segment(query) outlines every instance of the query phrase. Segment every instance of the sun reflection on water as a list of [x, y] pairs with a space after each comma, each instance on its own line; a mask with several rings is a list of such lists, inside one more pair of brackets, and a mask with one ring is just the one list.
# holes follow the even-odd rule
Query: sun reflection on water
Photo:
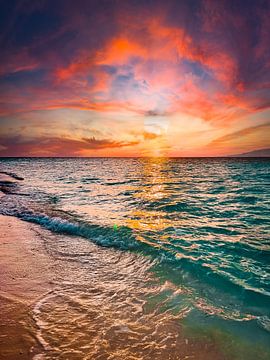
[[[166, 212], [156, 209], [147, 209], [156, 202], [162, 202], [168, 196], [168, 192], [166, 189], [166, 184], [170, 180], [169, 174], [170, 166], [167, 158], [148, 158], [143, 160], [142, 173], [141, 175], [142, 181], [138, 188], [139, 191], [134, 195], [141, 206], [139, 206], [131, 211], [130, 215], [127, 221], [127, 226], [134, 230], [147, 232], [152, 231], [156, 232], [161, 231], [173, 225], [171, 221], [166, 215]], [[142, 237], [138, 235], [138, 240], [142, 241]]]

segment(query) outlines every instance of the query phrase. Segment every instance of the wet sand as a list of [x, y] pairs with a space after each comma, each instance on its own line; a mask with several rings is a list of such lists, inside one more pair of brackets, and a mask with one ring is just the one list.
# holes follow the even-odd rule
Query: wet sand
[[43, 244], [31, 227], [33, 226], [18, 219], [0, 215], [0, 269], [1, 274], [0, 279], [0, 311], [1, 315], [0, 338], [0, 359], [29, 359], [40, 350], [40, 346], [36, 338], [36, 327], [32, 315], [32, 311], [33, 305], [47, 292], [52, 288], [50, 284], [53, 279], [53, 270], [54, 264], [46, 252]]

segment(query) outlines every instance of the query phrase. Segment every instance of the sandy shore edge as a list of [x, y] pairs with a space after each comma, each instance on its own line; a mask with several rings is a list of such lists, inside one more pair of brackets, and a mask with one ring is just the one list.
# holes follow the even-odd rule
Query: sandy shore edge
[[35, 231], [35, 225], [24, 222], [16, 218], [7, 216], [0, 215], [0, 269], [1, 274], [0, 279], [0, 310], [1, 314], [0, 337], [0, 359], [28, 359], [33, 357], [40, 350], [40, 346], [36, 337], [36, 326], [33, 320], [32, 311], [35, 303], [49, 291], [52, 289], [53, 273], [54, 262], [46, 251], [42, 240]]

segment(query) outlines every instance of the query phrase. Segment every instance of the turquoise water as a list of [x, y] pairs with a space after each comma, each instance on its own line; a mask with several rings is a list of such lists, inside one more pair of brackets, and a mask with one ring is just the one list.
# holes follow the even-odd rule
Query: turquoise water
[[25, 179], [12, 185], [1, 184], [6, 196], [1, 198], [0, 212], [37, 223], [56, 233], [81, 236], [100, 246], [133, 253], [146, 258], [151, 262], [148, 270], [162, 284], [171, 284], [152, 294], [149, 290], [145, 312], [159, 306], [160, 312], [183, 313], [181, 323], [186, 334], [214, 339], [230, 358], [240, 359], [249, 358], [266, 359], [270, 350], [270, 239], [269, 235], [270, 183], [270, 159], [97, 159], [4, 159], [0, 161], [1, 170], [13, 172]]

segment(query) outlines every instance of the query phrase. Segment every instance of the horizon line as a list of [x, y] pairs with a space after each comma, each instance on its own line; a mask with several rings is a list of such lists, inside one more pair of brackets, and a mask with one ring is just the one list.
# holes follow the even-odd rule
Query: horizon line
[[240, 158], [238, 159], [245, 158], [254, 158], [252, 159], [261, 158], [270, 158], [270, 156], [269, 155], [255, 156], [227, 155], [223, 155], [225, 156], [6, 156], [0, 157], [0, 159], [23, 159], [21, 158], [30, 159], [102, 159], [106, 158], [119, 159], [170, 159], [186, 159], [190, 158], [196, 159], [203, 158], [201, 159], [210, 158], [214, 158], [212, 159], [219, 158]]

